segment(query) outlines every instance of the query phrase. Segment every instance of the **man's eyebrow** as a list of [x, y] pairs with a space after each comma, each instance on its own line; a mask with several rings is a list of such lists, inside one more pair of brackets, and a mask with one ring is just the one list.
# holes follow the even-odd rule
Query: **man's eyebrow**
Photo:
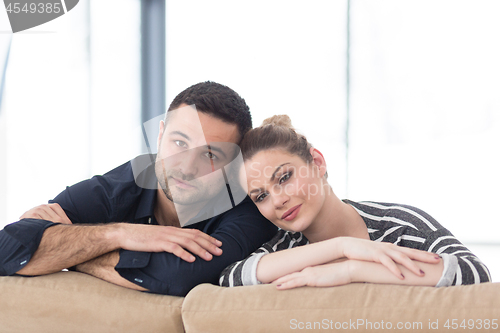
[[[289, 161], [278, 166], [275, 170], [271, 177], [271, 182], [274, 181], [276, 174], [284, 165], [290, 164]], [[251, 194], [255, 192], [262, 192], [262, 189], [260, 188], [256, 189], [255, 189], [249, 192], [249, 194]]]
[[224, 151], [220, 148], [215, 146], [209, 145], [207, 145], [208, 149], [208, 150], [217, 152], [223, 155], [224, 159], [228, 158], [227, 157]]
[[186, 134], [180, 131], [173, 131], [168, 134], [170, 135], [175, 135], [175, 134], [179, 135], [183, 137], [189, 141], [191, 141], [191, 138]]
[[[207, 146], [208, 150], [214, 151], [220, 153], [224, 158], [228, 158], [227, 157], [224, 151], [220, 148], [216, 146], [208, 145]], [[186, 134], [180, 131], [173, 131], [168, 134], [170, 135], [179, 135], [183, 137], [189, 141], [191, 141], [191, 138]]]

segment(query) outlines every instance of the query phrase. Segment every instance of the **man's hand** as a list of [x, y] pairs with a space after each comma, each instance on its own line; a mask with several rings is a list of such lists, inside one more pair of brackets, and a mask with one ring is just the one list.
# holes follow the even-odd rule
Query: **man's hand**
[[30, 218], [41, 219], [49, 221], [56, 223], [68, 224], [72, 224], [71, 220], [67, 216], [63, 209], [61, 208], [59, 204], [55, 203], [53, 204], [46, 204], [35, 207], [29, 210], [22, 215], [19, 219]]
[[193, 254], [197, 255], [207, 261], [211, 260], [214, 254], [218, 256], [222, 254], [222, 250], [219, 248], [222, 244], [220, 241], [196, 229], [189, 229], [167, 226], [144, 225], [128, 224], [115, 224], [120, 230], [118, 237], [120, 248], [133, 251], [152, 252], [169, 252], [186, 261], [191, 262], [195, 261]]

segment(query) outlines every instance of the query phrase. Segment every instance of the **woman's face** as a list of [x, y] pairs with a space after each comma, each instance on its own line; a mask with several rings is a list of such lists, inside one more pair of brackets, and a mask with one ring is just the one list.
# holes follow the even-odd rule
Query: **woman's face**
[[316, 158], [311, 162], [307, 163], [297, 156], [290, 154], [283, 150], [274, 149], [259, 152], [252, 159], [245, 162], [245, 170], [247, 178], [249, 196], [256, 204], [263, 216], [282, 229], [290, 231], [301, 232], [307, 229], [315, 219], [322, 207], [325, 198], [326, 182], [323, 177], [327, 167], [319, 167]]

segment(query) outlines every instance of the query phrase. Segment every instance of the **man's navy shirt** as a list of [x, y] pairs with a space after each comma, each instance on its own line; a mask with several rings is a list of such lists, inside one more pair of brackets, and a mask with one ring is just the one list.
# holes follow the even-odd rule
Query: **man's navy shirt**
[[[242, 260], [256, 249], [275, 235], [277, 229], [273, 224], [263, 217], [250, 199], [247, 197], [235, 207], [217, 216], [183, 227], [198, 229], [221, 241], [223, 254], [208, 261], [196, 256], [196, 260], [192, 263], [187, 262], [170, 253], [164, 252], [157, 253], [120, 250], [120, 260], [115, 268], [122, 277], [155, 293], [184, 296], [198, 284], [207, 283], [218, 285], [219, 275], [225, 267], [236, 261]], [[157, 189], [148, 189], [137, 186], [132, 168], [132, 160], [101, 176], [96, 176], [67, 188], [49, 203], [57, 203], [62, 207], [73, 224], [123, 222], [145, 224], [157, 224], [154, 214], [154, 207], [157, 193]], [[49, 221], [33, 219], [25, 219], [7, 226], [0, 233], [0, 275], [13, 275], [26, 265], [38, 247], [45, 229], [57, 224]], [[145, 171], [145, 175], [155, 182], [154, 163]]]

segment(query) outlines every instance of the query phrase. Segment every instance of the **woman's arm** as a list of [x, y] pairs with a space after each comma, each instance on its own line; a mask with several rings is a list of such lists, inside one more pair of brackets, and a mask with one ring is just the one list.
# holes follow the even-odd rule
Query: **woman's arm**
[[426, 235], [426, 241], [421, 248], [422, 250], [439, 254], [447, 261], [446, 270], [443, 281], [440, 281], [439, 286], [445, 286], [469, 284], [476, 284], [491, 281], [491, 277], [488, 269], [481, 261], [478, 257], [474, 254], [446, 229], [441, 227], [440, 229]]
[[283, 290], [304, 286], [325, 287], [329, 287], [343, 285], [356, 282], [363, 282], [385, 284], [410, 285], [419, 286], [435, 286], [440, 279], [443, 272], [443, 264], [442, 260], [437, 264], [432, 264], [420, 262], [414, 262], [420, 269], [426, 272], [424, 275], [417, 275], [402, 265], [397, 265], [404, 275], [404, 279], [398, 278], [384, 266], [379, 263], [356, 260], [348, 260], [340, 262], [332, 263], [306, 268], [301, 271], [284, 276], [274, 281], [278, 289]]
[[262, 257], [258, 263], [257, 270], [257, 280], [263, 283], [269, 283], [281, 277], [294, 272], [299, 272], [307, 267], [321, 265], [342, 258], [365, 261], [379, 264], [387, 270], [396, 279], [405, 279], [402, 274], [401, 267], [405, 267], [415, 275], [420, 276], [424, 276], [424, 270], [416, 264], [416, 261], [424, 262], [433, 265], [440, 262], [439, 256], [435, 254], [409, 248], [402, 247], [389, 243], [376, 242], [367, 240], [349, 237], [339, 237], [316, 243], [272, 253]]

